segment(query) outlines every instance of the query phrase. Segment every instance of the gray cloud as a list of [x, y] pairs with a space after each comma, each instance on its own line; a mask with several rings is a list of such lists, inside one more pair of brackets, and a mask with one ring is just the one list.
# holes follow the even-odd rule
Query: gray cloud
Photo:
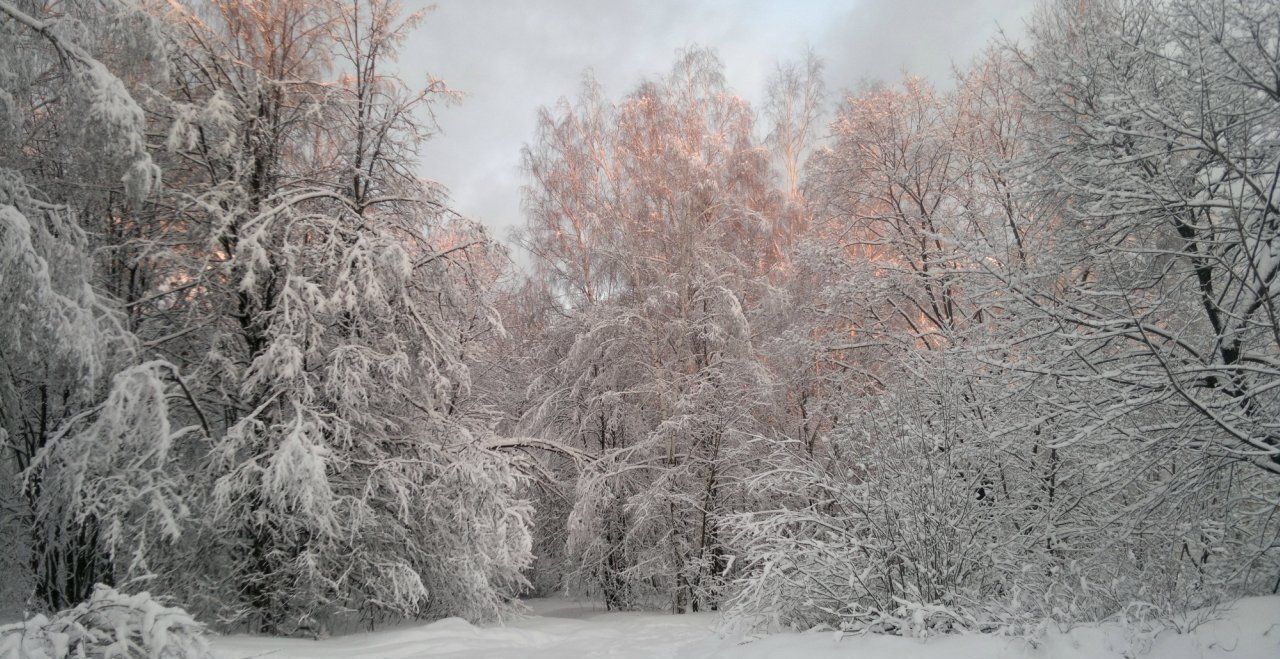
[[839, 90], [867, 78], [896, 78], [904, 71], [940, 80], [947, 78], [953, 62], [961, 65], [973, 57], [996, 32], [997, 23], [1015, 33], [1034, 4], [1031, 0], [857, 0], [843, 1], [691, 0], [606, 1], [586, 0], [443, 0], [405, 44], [400, 73], [412, 81], [434, 74], [468, 95], [461, 104], [437, 112], [444, 133], [425, 145], [421, 173], [447, 185], [457, 209], [488, 224], [499, 238], [520, 223], [520, 150], [533, 134], [537, 108], [576, 93], [584, 70], [591, 67], [610, 95], [621, 95], [642, 79], [667, 71], [678, 49], [695, 44], [714, 48], [724, 62], [729, 83], [748, 99], [758, 99], [776, 61], [797, 57], [808, 45], [827, 62], [829, 88]]
[[831, 24], [822, 36], [820, 51], [828, 65], [829, 78], [837, 88], [851, 87], [862, 79], [895, 79], [906, 73], [941, 82], [950, 78], [954, 66], [962, 67], [983, 50], [1000, 28], [1015, 37], [1022, 32], [1022, 23], [1036, 4], [1028, 0], [958, 0], [947, 2], [932, 0], [860, 1], [854, 10], [844, 12]]

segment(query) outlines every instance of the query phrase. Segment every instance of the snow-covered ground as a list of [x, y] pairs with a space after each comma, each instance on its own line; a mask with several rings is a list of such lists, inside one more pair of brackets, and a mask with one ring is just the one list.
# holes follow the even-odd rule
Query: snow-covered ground
[[324, 659], [328, 658], [495, 657], [527, 658], [596, 657], [799, 657], [806, 659], [853, 656], [862, 659], [1098, 659], [1144, 656], [1161, 659], [1280, 659], [1280, 597], [1249, 598], [1187, 634], [1166, 631], [1135, 648], [1131, 637], [1118, 627], [1097, 625], [1050, 633], [1035, 646], [1021, 640], [978, 635], [942, 637], [924, 640], [885, 636], [846, 636], [839, 640], [833, 632], [780, 634], [754, 640], [719, 636], [715, 631], [715, 614], [669, 615], [654, 613], [608, 613], [592, 605], [560, 599], [529, 600], [530, 615], [503, 624], [481, 627], [453, 618], [422, 625], [345, 636], [319, 641], [241, 636], [220, 637], [213, 640], [216, 653], [225, 659], [243, 659], [252, 657]]

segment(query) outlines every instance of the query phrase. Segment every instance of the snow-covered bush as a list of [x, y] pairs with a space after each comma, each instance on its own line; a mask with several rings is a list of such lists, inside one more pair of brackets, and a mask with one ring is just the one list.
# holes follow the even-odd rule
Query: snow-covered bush
[[[743, 479], [744, 487], [770, 505], [729, 517], [730, 545], [736, 553], [738, 574], [726, 622], [737, 629], [807, 629], [817, 626], [915, 636], [960, 631], [1036, 634], [1050, 624], [1113, 619], [1132, 627], [1156, 627], [1183, 612], [1273, 587], [1275, 570], [1268, 543], [1278, 527], [1264, 511], [1270, 486], [1263, 471], [1223, 468], [1210, 472], [1195, 451], [1177, 451], [1136, 462], [1124, 438], [1100, 431], [1090, 440], [1070, 441], [1080, 429], [1064, 424], [1049, 426], [1028, 413], [1049, 396], [1071, 401], [1062, 391], [999, 377], [1005, 372], [956, 368], [964, 357], [948, 356], [929, 367], [919, 358], [894, 362], [897, 389], [881, 392], [868, 400], [847, 402], [835, 427], [812, 455], [801, 440], [760, 440], [756, 473]], [[1104, 405], [1110, 393], [1091, 390], [1074, 399]]]
[[99, 583], [87, 601], [49, 616], [37, 615], [21, 623], [0, 627], [0, 659], [69, 659], [75, 657], [158, 659], [201, 659], [213, 656], [204, 635], [204, 627], [182, 609], [161, 604], [145, 592], [129, 595]]
[[938, 377], [937, 386], [916, 392], [884, 393], [860, 409], [846, 409], [843, 420], [812, 455], [800, 441], [760, 441], [763, 460], [745, 485], [773, 505], [731, 517], [732, 545], [740, 552], [741, 576], [729, 608], [730, 623], [744, 627], [805, 629], [823, 624], [838, 629], [920, 635], [957, 630], [990, 630], [997, 624], [983, 608], [1003, 595], [1008, 584], [1000, 569], [1016, 559], [1034, 561], [1033, 541], [1018, 538], [1016, 510], [993, 490], [1000, 479], [995, 464], [981, 460], [981, 450], [965, 442], [973, 438], [959, 397], [952, 394], [953, 381]]

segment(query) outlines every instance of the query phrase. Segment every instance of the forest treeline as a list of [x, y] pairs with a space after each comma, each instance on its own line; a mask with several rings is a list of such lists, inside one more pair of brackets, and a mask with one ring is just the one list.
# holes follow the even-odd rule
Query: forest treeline
[[525, 152], [523, 261], [451, 209], [444, 189], [419, 177], [420, 145], [436, 131], [431, 108], [457, 96], [442, 82], [395, 61], [405, 34], [421, 20], [392, 0], [0, 1], [0, 424], [3, 521], [13, 593], [33, 610], [58, 611], [95, 597], [95, 584], [157, 596], [220, 628], [298, 634], [409, 617], [500, 617], [520, 594], [570, 591], [617, 609], [724, 610], [726, 623], [756, 630], [818, 626], [914, 635], [962, 630], [1033, 632], [1049, 622], [1158, 620], [1280, 586], [1280, 7], [1269, 0], [1046, 0], [1020, 37], [997, 39], [950, 80], [874, 82], [831, 94], [814, 56], [777, 66], [760, 108], [733, 92], [713, 51], [681, 51], [672, 69], [614, 97], [587, 75], [579, 94], [542, 111]]

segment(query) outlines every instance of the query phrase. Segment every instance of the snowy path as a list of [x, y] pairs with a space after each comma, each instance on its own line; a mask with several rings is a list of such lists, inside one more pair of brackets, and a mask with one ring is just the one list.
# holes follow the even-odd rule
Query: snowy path
[[[734, 658], [771, 657], [889, 659], [1099, 659], [1124, 657], [1131, 647], [1122, 630], [1085, 626], [1064, 634], [1050, 634], [1035, 648], [1022, 641], [984, 636], [952, 636], [925, 641], [887, 636], [847, 637], [838, 641], [832, 633], [782, 634], [748, 642], [721, 637], [714, 632], [715, 614], [676, 616], [654, 613], [607, 613], [590, 605], [559, 599], [528, 601], [532, 614], [500, 626], [477, 627], [457, 618], [318, 641], [237, 636], [215, 638], [214, 649], [222, 659], [272, 658], [297, 659], [457, 657], [513, 658], [642, 657], [715, 657]], [[1202, 625], [1192, 634], [1163, 633], [1148, 645], [1146, 656], [1163, 659], [1274, 659], [1280, 656], [1280, 597], [1247, 599], [1220, 620]]]
[[221, 657], [240, 659], [259, 656], [275, 658], [383, 657], [390, 658], [432, 657], [579, 657], [583, 656], [648, 657], [704, 656], [719, 640], [712, 630], [714, 614], [675, 616], [658, 613], [609, 613], [590, 604], [560, 599], [539, 599], [525, 602], [532, 610], [531, 615], [507, 622], [504, 626], [478, 627], [456, 617], [424, 625], [346, 636], [318, 642], [293, 639], [274, 639], [240, 636], [215, 639], [215, 648]]

